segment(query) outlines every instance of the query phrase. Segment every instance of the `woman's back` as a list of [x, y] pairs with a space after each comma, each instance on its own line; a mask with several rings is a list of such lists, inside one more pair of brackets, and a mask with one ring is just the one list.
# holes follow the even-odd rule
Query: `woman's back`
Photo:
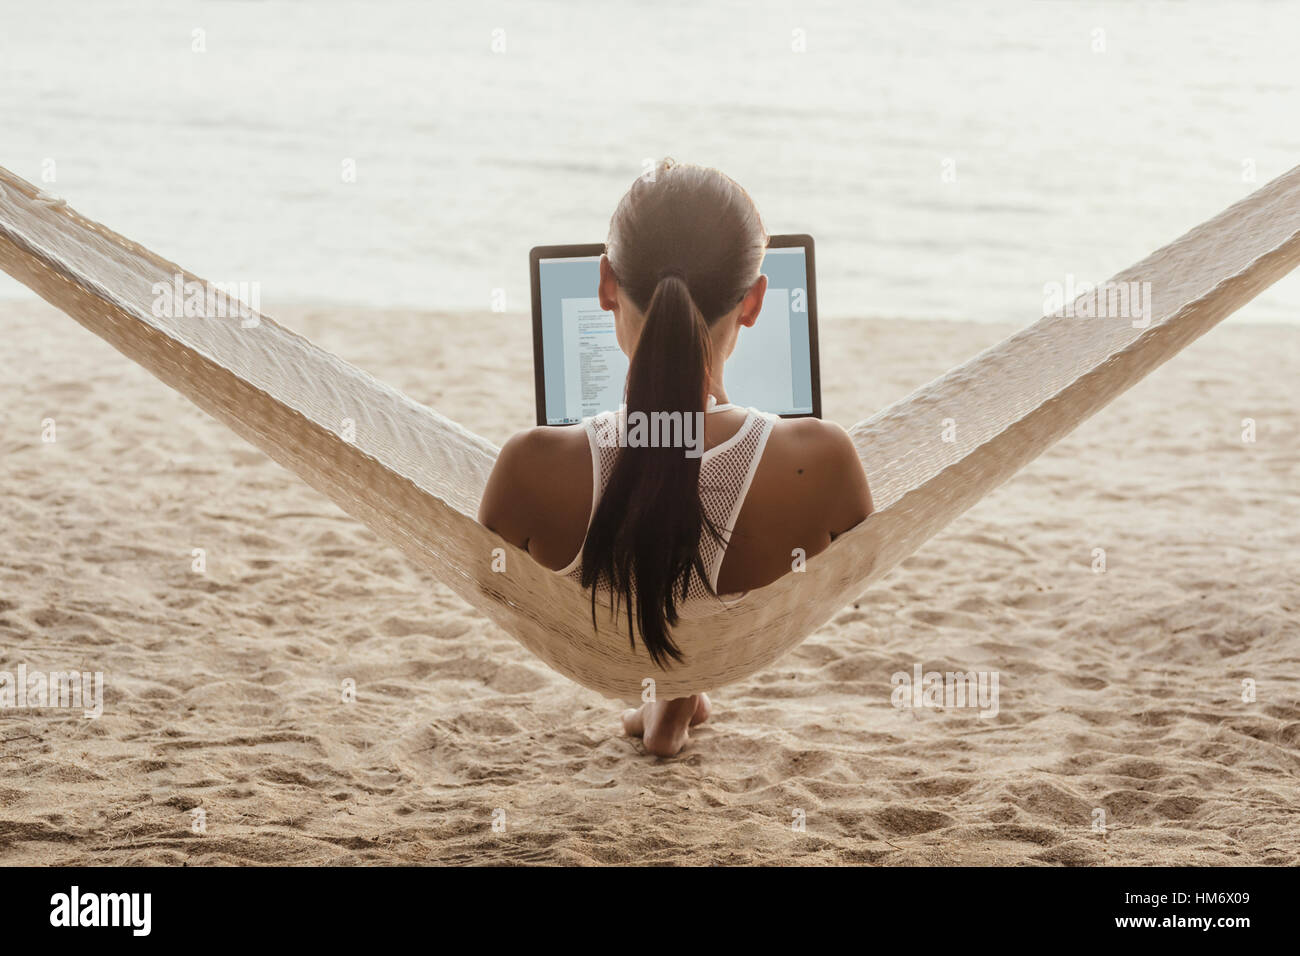
[[[793, 571], [798, 559], [813, 556], [825, 548], [834, 536], [862, 521], [871, 509], [867, 482], [849, 437], [840, 427], [828, 422], [806, 419], [778, 419], [770, 426], [729, 534], [716, 581], [717, 594], [730, 595], [764, 586]], [[579, 563], [596, 495], [592, 442], [585, 426], [541, 427], [515, 435], [503, 448], [482, 506], [495, 520], [488, 525], [550, 569], [569, 573]], [[751, 418], [750, 410], [733, 407], [705, 416], [703, 448], [707, 456], [733, 439]]]

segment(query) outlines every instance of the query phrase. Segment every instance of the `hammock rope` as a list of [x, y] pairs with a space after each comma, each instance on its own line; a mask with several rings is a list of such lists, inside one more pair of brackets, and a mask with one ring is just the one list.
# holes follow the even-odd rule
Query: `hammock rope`
[[[1300, 263], [1300, 171], [1297, 167], [1113, 278], [1110, 283], [1135, 283], [1149, 309], [1149, 325], [1109, 308], [1105, 284], [1079, 298], [1072, 313], [1045, 317], [850, 429], [872, 485], [877, 512], [794, 573], [707, 618], [682, 622], [673, 633], [687, 660], [663, 672], [627, 640], [625, 622], [602, 617], [593, 631], [588, 597], [573, 581], [553, 574], [476, 523], [477, 503], [497, 453], [496, 446], [261, 315], [251, 325], [233, 308], [225, 317], [155, 314], [156, 286], [203, 280], [42, 194], [37, 188], [0, 167], [0, 267], [228, 426], [419, 562], [551, 667], [608, 697], [637, 701], [648, 677], [662, 699], [710, 690], [753, 674], [782, 656], [883, 574], [1092, 414]], [[505, 572], [493, 571], [495, 548], [507, 552]]]

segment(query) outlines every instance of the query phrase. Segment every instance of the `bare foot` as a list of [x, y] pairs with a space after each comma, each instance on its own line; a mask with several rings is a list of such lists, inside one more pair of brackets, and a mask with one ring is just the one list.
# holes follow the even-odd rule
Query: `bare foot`
[[623, 730], [630, 736], [641, 737], [648, 752], [653, 755], [663, 757], [673, 756], [680, 752], [689, 739], [689, 728], [707, 720], [711, 712], [711, 704], [706, 693], [662, 702], [647, 702], [638, 709], [629, 709], [622, 714]]

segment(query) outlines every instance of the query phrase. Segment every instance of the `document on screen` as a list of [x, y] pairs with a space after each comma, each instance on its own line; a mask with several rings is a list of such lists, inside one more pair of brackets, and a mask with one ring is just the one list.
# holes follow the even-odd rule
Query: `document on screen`
[[601, 309], [597, 297], [585, 298], [563, 298], [562, 303], [566, 415], [578, 418], [590, 416], [606, 410], [616, 408], [621, 404], [628, 363], [617, 342], [613, 314]]

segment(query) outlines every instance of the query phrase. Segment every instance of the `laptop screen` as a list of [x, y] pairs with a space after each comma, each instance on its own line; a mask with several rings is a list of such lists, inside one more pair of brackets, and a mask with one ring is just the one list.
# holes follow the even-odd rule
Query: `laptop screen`
[[[629, 362], [617, 344], [613, 314], [601, 309], [597, 296], [600, 255], [538, 258], [537, 279], [540, 303], [540, 323], [535, 316], [535, 335], [540, 328], [540, 347], [534, 350], [543, 363], [538, 375], [539, 423], [558, 425], [576, 423], [589, 416], [620, 406]], [[769, 248], [761, 268], [769, 283], [761, 312], [754, 327], [741, 329], [736, 349], [726, 364], [724, 388], [733, 403], [787, 416], [820, 414], [817, 391], [815, 295], [810, 284], [808, 251], [803, 244]]]

